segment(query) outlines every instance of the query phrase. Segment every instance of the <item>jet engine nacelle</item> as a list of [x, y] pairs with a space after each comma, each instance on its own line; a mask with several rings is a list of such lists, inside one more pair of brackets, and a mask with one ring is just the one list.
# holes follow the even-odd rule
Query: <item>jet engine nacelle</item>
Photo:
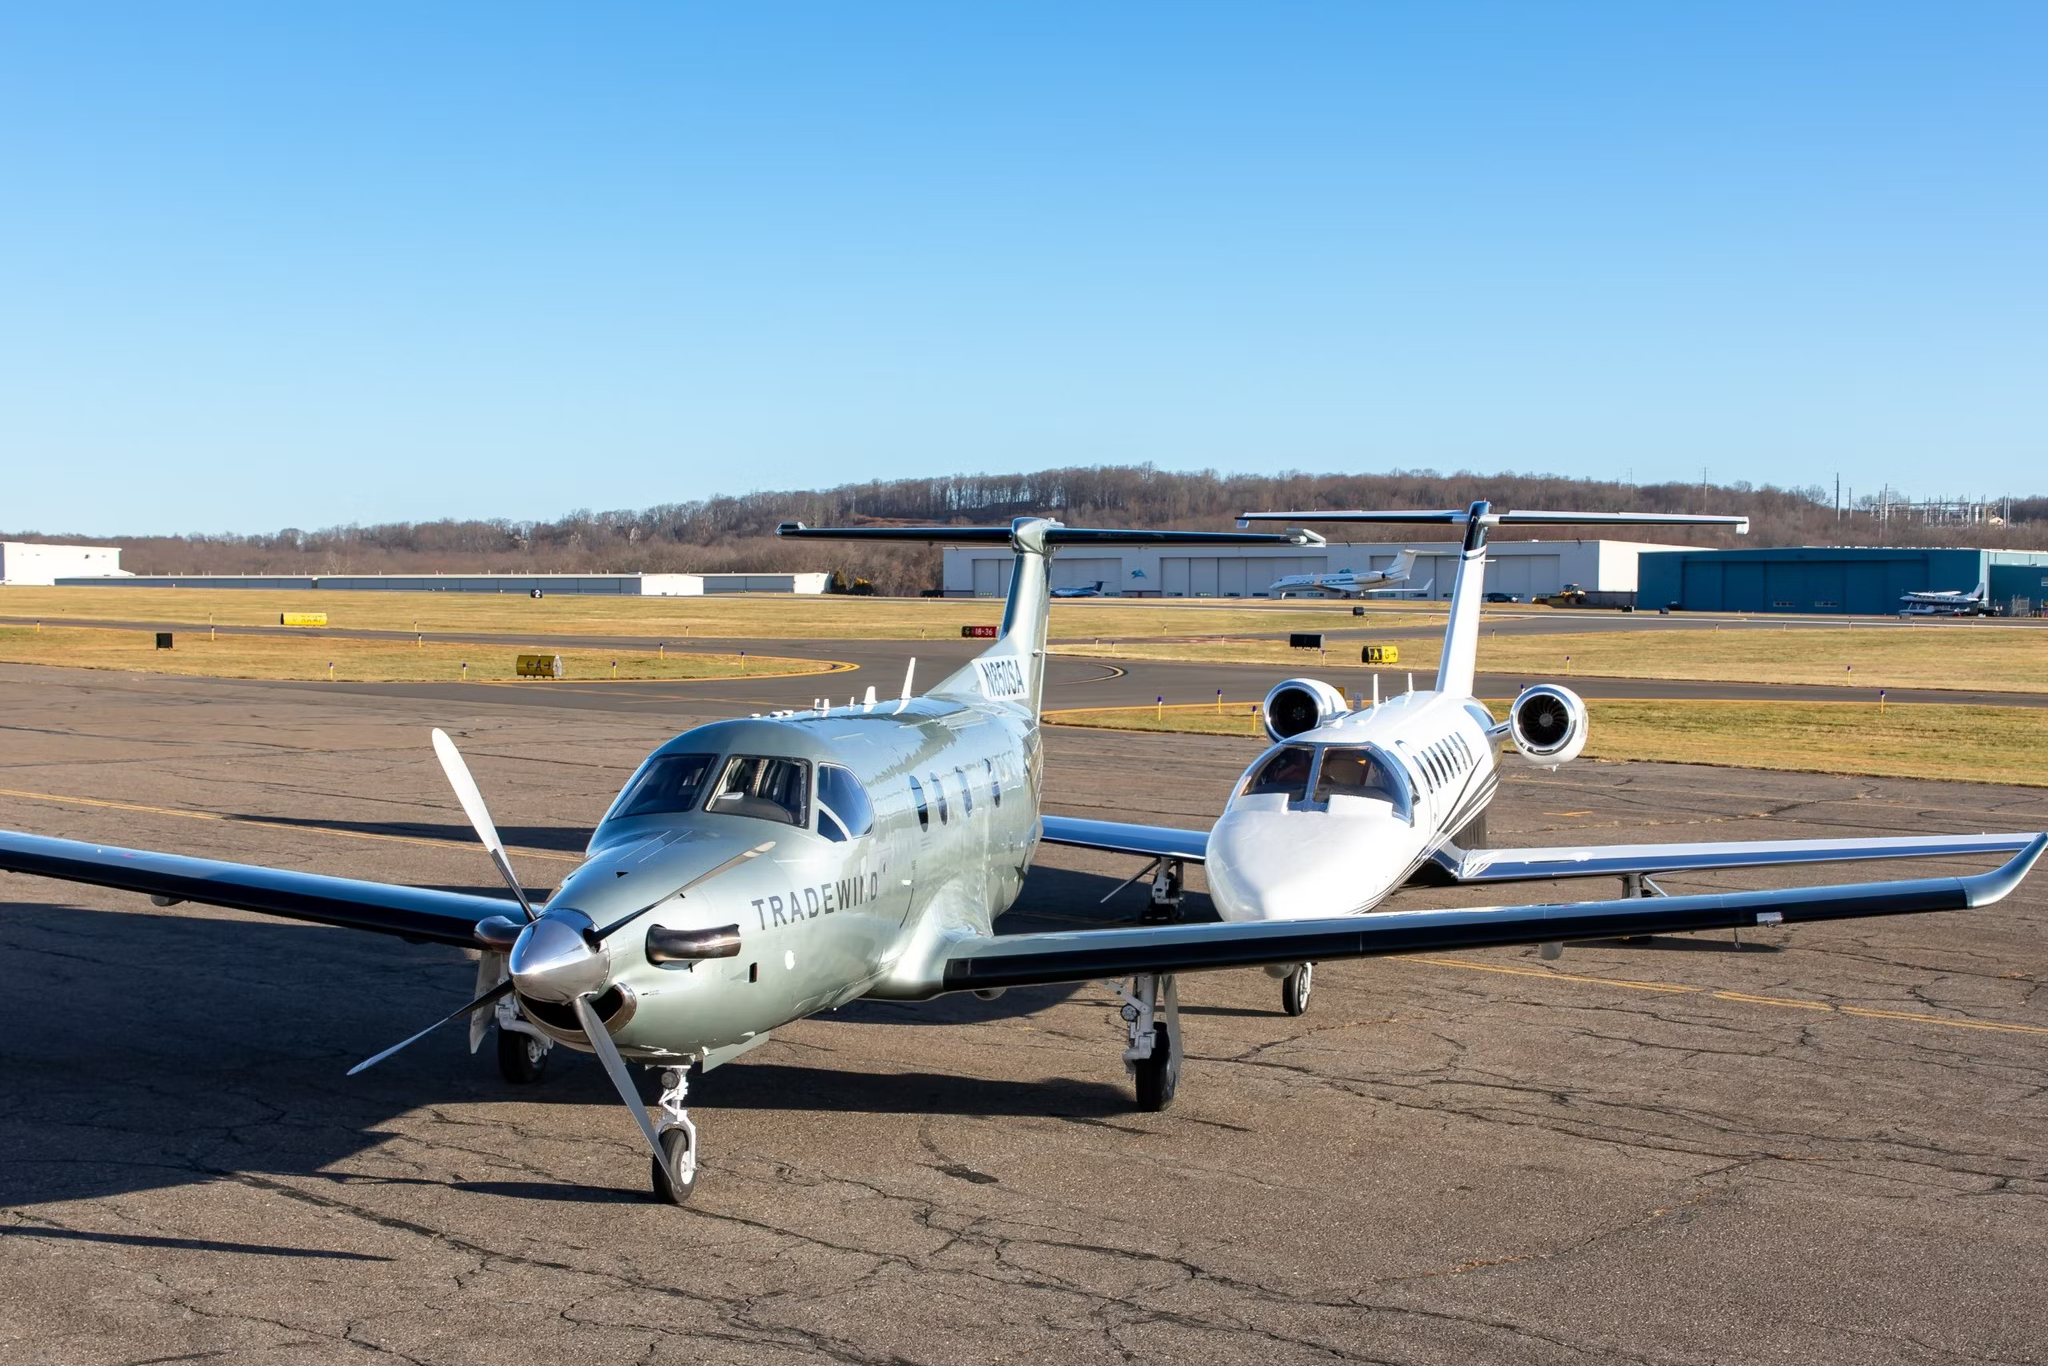
[[1311, 730], [1347, 712], [1349, 707], [1343, 694], [1326, 683], [1307, 679], [1291, 679], [1276, 686], [1261, 703], [1261, 714], [1268, 736], [1277, 742]]
[[1529, 687], [1512, 703], [1510, 723], [1511, 740], [1523, 759], [1551, 770], [1577, 757], [1584, 748], [1588, 733], [1588, 717], [1584, 701], [1572, 690], [1552, 683]]

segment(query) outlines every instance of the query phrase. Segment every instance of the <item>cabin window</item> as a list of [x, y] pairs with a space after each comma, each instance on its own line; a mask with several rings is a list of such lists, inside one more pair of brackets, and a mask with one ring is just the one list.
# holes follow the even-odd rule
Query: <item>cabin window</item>
[[744, 816], [803, 826], [809, 823], [808, 805], [810, 766], [806, 760], [768, 756], [735, 756], [728, 760], [715, 795], [705, 805], [706, 812]]
[[949, 819], [948, 804], [941, 777], [935, 773], [929, 776], [929, 782], [933, 793], [939, 820], [941, 824], [947, 823]]
[[829, 839], [842, 841], [866, 835], [873, 827], [873, 808], [862, 786], [850, 771], [837, 765], [821, 765], [818, 770], [818, 831]]
[[688, 812], [694, 808], [716, 763], [717, 755], [693, 753], [656, 754], [645, 764], [621, 795], [613, 814], [617, 818]]
[[956, 775], [959, 781], [963, 810], [963, 818], [971, 818], [973, 810], [973, 798], [971, 788], [971, 781], [964, 767], [956, 767]]
[[927, 830], [929, 825], [929, 814], [925, 792], [922, 785], [913, 775], [907, 779], [916, 810], [920, 831]]
[[1002, 802], [1001, 776], [993, 760], [984, 759], [984, 763], [991, 797], [994, 806], [999, 809]]
[[1274, 751], [1256, 769], [1240, 795], [1282, 794], [1297, 800], [1306, 797], [1308, 780], [1313, 762], [1313, 751], [1309, 746], [1289, 745]]

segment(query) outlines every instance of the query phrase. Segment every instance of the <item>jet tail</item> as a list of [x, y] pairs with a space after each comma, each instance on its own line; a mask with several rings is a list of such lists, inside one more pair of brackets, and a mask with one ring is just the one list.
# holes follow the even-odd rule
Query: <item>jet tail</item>
[[1240, 527], [1261, 520], [1463, 525], [1464, 536], [1435, 690], [1460, 696], [1471, 696], [1476, 676], [1476, 649], [1484, 580], [1485, 550], [1488, 531], [1498, 525], [1702, 525], [1730, 527], [1739, 535], [1748, 533], [1746, 517], [1647, 513], [1587, 513], [1513, 510], [1495, 513], [1487, 501], [1477, 501], [1465, 510], [1334, 511], [1243, 513], [1238, 520]]

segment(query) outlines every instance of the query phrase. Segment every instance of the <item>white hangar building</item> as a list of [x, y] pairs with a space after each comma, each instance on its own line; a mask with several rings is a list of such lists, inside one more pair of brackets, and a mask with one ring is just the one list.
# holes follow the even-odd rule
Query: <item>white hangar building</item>
[[[1267, 597], [1272, 583], [1287, 576], [1385, 569], [1406, 549], [1418, 553], [1414, 573], [1406, 587], [1418, 597], [1449, 598], [1461, 548], [1454, 542], [1332, 542], [1322, 547], [1224, 547], [1191, 555], [1174, 548], [1127, 547], [1111, 554], [1061, 553], [1051, 562], [1054, 588], [1086, 588], [1099, 581], [1106, 595], [1161, 597]], [[1491, 540], [1488, 546], [1487, 590], [1531, 595], [1555, 593], [1571, 582], [1593, 591], [1635, 592], [1639, 554], [1682, 548], [1668, 545], [1609, 540]], [[946, 596], [996, 597], [1006, 594], [1012, 570], [1012, 552], [1001, 546], [946, 547], [942, 581]]]
[[0, 542], [0, 584], [51, 586], [64, 577], [90, 577], [96, 579], [125, 576], [120, 564], [120, 547], [16, 542]]

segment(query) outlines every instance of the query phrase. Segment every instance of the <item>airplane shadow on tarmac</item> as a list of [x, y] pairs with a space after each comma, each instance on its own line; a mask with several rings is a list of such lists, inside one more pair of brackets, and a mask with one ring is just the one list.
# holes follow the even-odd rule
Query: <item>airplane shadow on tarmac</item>
[[[516, 1088], [499, 1078], [489, 1044], [470, 1058], [462, 1028], [454, 1023], [355, 1079], [346, 1068], [461, 1004], [474, 984], [474, 963], [455, 949], [226, 912], [157, 910], [137, 895], [134, 910], [95, 911], [47, 898], [51, 883], [0, 880], [0, 1206], [87, 1199], [250, 1173], [317, 1174], [382, 1142], [390, 1120], [430, 1104], [502, 1101], [588, 1106], [593, 1127], [623, 1124], [616, 1097], [592, 1058], [560, 1048], [545, 1082]], [[711, 1073], [693, 1088], [693, 1106], [720, 1108], [1100, 1117], [1129, 1111], [1129, 1097], [1117, 1087], [1060, 1080], [1026, 1083], [932, 1074], [846, 1072], [744, 1060]], [[956, 1024], [1011, 1018], [1046, 1009], [1082, 987], [1023, 988], [990, 1002], [962, 993], [923, 1003], [857, 1002], [826, 1018], [841, 1021]], [[1043, 870], [1014, 929], [1033, 927], [1032, 916], [1056, 909], [1064, 929], [1092, 909], [1107, 923], [1142, 908], [1142, 893], [1126, 893], [1130, 907], [1092, 905], [1115, 880]], [[653, 1070], [635, 1069], [651, 1095]]]

